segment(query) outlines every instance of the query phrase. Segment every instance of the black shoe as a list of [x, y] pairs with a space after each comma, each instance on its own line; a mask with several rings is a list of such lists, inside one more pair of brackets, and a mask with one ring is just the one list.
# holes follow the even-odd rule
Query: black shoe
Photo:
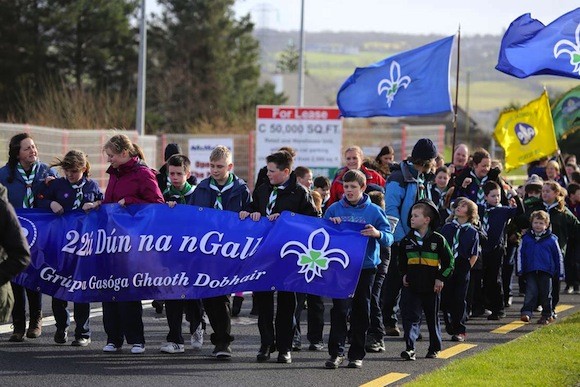
[[24, 332], [16, 331], [14, 331], [12, 335], [10, 337], [8, 341], [11, 342], [24, 342], [24, 338], [25, 334]]
[[292, 351], [297, 351], [295, 352], [301, 351], [302, 347], [302, 343], [299, 341], [294, 341], [292, 345]]
[[243, 301], [244, 301], [244, 297], [236, 296], [234, 296], [232, 307], [231, 314], [232, 317], [236, 317], [240, 314]]
[[331, 357], [326, 361], [324, 367], [327, 369], [336, 369], [341, 365], [344, 360], [344, 356], [342, 356], [338, 355], [340, 356]]
[[290, 352], [280, 352], [277, 358], [277, 363], [279, 363], [288, 364], [292, 362], [291, 356]]
[[257, 355], [257, 361], [260, 362], [264, 362], [270, 359], [270, 353], [271, 353], [270, 349], [270, 345], [262, 345], [259, 350], [258, 354]]
[[310, 344], [308, 349], [311, 351], [320, 351], [324, 350], [324, 343], [320, 342], [316, 343], [312, 343]]
[[400, 336], [401, 332], [399, 328], [396, 326], [392, 327], [385, 327], [385, 335], [388, 336], [394, 336], [392, 337]]
[[217, 344], [214, 349], [212, 353], [212, 357], [214, 357], [219, 360], [226, 360], [231, 359], [232, 355], [232, 351], [230, 346], [226, 343], [222, 343], [224, 344]]
[[423, 337], [421, 333], [419, 333], [419, 335], [417, 337], [416, 341], [422, 341], [423, 339]]
[[407, 350], [402, 352], [401, 352], [400, 356], [405, 360], [409, 361], [413, 361], [416, 360], [415, 350]]
[[63, 344], [67, 343], [68, 339], [68, 333], [66, 330], [62, 329], [57, 329], [57, 330], [54, 335], [54, 339], [55, 343], [59, 344]]
[[88, 346], [91, 342], [91, 338], [82, 337], [75, 339], [71, 344], [71, 346], [80, 347], [84, 347]]
[[428, 351], [428, 352], [425, 357], [428, 358], [436, 358], [438, 357], [438, 353], [440, 352], [437, 351]]
[[501, 319], [500, 315], [496, 313], [493, 313], [487, 317], [487, 320], [491, 320], [496, 321]]

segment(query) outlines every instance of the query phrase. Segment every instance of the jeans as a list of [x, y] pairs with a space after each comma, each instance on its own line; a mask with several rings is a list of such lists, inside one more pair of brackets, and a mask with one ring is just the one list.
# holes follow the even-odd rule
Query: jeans
[[[75, 332], [75, 339], [86, 338], [90, 338], [91, 334], [89, 321], [90, 309], [90, 303], [74, 303], [73, 310], [74, 308]], [[66, 330], [70, 325], [70, 315], [67, 307], [69, 302], [52, 297], [52, 309], [55, 320], [57, 330]]]
[[539, 271], [525, 273], [526, 285], [526, 291], [523, 306], [521, 310], [521, 315], [527, 315], [531, 317], [538, 303], [542, 305], [542, 316], [548, 317], [552, 317], [552, 276], [547, 273]]

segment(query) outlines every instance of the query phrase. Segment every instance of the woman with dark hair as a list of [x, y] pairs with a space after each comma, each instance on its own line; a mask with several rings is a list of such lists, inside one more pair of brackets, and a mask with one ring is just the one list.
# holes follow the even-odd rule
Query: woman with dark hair
[[[6, 165], [0, 169], [0, 182], [8, 189], [8, 199], [14, 208], [36, 208], [36, 196], [44, 189], [45, 183], [57, 176], [56, 171], [38, 160], [38, 152], [32, 137], [27, 133], [21, 133], [12, 137], [9, 144], [9, 159]], [[25, 334], [29, 338], [36, 338], [40, 336], [42, 331], [42, 293], [27, 289], [12, 282], [12, 287], [15, 301], [12, 315], [14, 330], [8, 341], [15, 342], [23, 342]], [[26, 299], [28, 299], [29, 309], [29, 321], [28, 330], [26, 330]]]
[[389, 167], [394, 163], [395, 155], [394, 148], [388, 145], [383, 147], [382, 147], [379, 153], [375, 158], [375, 161], [378, 168], [377, 170], [386, 181], [391, 172]]
[[[103, 203], [116, 203], [124, 207], [132, 204], [155, 203], [165, 203], [155, 177], [155, 172], [144, 163], [144, 156], [140, 147], [135, 144], [125, 135], [114, 135], [103, 147], [110, 165], [107, 171], [109, 179], [104, 198]], [[103, 352], [115, 352], [120, 351], [124, 341], [131, 345], [131, 354], [142, 354], [145, 350], [144, 328], [142, 318], [142, 301], [128, 301], [126, 302], [103, 302], [103, 318], [104, 328], [107, 335], [107, 345], [103, 348]]]

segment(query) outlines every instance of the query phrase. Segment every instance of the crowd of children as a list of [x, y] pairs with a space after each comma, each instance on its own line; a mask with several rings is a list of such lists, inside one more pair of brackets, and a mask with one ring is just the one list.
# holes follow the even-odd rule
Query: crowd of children
[[[485, 314], [490, 321], [503, 318], [513, 299], [511, 284], [514, 267], [519, 279], [520, 293], [526, 294], [520, 320], [530, 322], [534, 311], [541, 311], [540, 324], [548, 324], [555, 319], [561, 280], [566, 280], [566, 293], [580, 293], [580, 221], [580, 182], [574, 180], [575, 158], [567, 158], [566, 174], [560, 172], [559, 163], [550, 161], [532, 167], [533, 174], [517, 192], [501, 176], [501, 164], [494, 163], [487, 151], [477, 148], [470, 157], [465, 143], [455, 147], [452, 162], [445, 166], [431, 139], [419, 139], [408, 158], [395, 164], [393, 148], [385, 146], [374, 160], [365, 160], [361, 147], [351, 146], [344, 153], [346, 164], [332, 179], [314, 175], [306, 166], [294, 166], [294, 151], [285, 147], [267, 157], [252, 194], [246, 182], [234, 174], [230, 149], [218, 145], [209, 156], [210, 176], [198, 182], [191, 179], [190, 162], [176, 144], [167, 145], [165, 163], [159, 173], [146, 165], [142, 150], [125, 135], [114, 135], [103, 147], [109, 163], [109, 181], [104, 195], [90, 176], [90, 165], [84, 152], [73, 149], [50, 166], [39, 161], [33, 138], [23, 133], [11, 138], [8, 164], [0, 170], [0, 183], [7, 187], [9, 200], [15, 208], [46, 208], [57, 214], [78, 209], [91, 212], [103, 204], [165, 203], [171, 208], [184, 204], [237, 212], [242, 221], [259, 221], [263, 216], [274, 223], [283, 210], [328, 219], [331, 223], [356, 222], [365, 224], [361, 232], [368, 242], [358, 283], [352, 299], [333, 299], [327, 348], [329, 356], [323, 367], [335, 370], [348, 358], [348, 368], [360, 368], [367, 352], [384, 352], [384, 336], [400, 336], [398, 317], [402, 319], [405, 350], [400, 353], [403, 360], [416, 360], [415, 343], [419, 338], [423, 315], [429, 332], [428, 358], [436, 358], [443, 347], [439, 318], [442, 313], [446, 333], [455, 341], [467, 341], [468, 320]], [[278, 363], [292, 363], [291, 353], [302, 349], [300, 318], [306, 304], [308, 349], [323, 351], [324, 300], [318, 295], [279, 291], [274, 303], [275, 292], [254, 292], [253, 301], [261, 340], [256, 360], [265, 363], [276, 350]], [[170, 354], [185, 352], [182, 322], [184, 313], [189, 322], [193, 348], [202, 348], [206, 315], [212, 329], [213, 357], [228, 360], [232, 355], [231, 319], [240, 313], [243, 294], [234, 295], [233, 311], [229, 295], [197, 300], [155, 300], [157, 313], [165, 308], [168, 327], [167, 341], [159, 351]], [[146, 351], [141, 301], [125, 302], [103, 302], [103, 321], [107, 339], [104, 352], [119, 352], [126, 341], [134, 355]], [[41, 294], [12, 284], [17, 301], [12, 315], [14, 331], [8, 340], [17, 342], [40, 336], [42, 329]], [[84, 347], [91, 343], [88, 303], [74, 303], [75, 330], [72, 345]], [[70, 319], [66, 302], [53, 297], [52, 308], [56, 322], [55, 343], [67, 344]], [[28, 297], [30, 322], [26, 331], [25, 293]], [[59, 177], [54, 167], [60, 168], [65, 177]]]

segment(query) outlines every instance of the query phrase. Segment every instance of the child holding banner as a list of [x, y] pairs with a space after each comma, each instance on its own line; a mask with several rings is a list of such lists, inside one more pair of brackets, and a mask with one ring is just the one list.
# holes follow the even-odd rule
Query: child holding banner
[[[144, 156], [140, 147], [133, 143], [126, 135], [121, 134], [114, 136], [104, 145], [103, 149], [111, 166], [106, 171], [110, 175], [103, 203], [116, 203], [122, 206], [133, 204], [152, 203], [165, 203], [155, 177], [155, 172], [144, 163]], [[104, 328], [107, 335], [107, 345], [103, 348], [103, 352], [117, 352], [121, 350], [125, 338], [132, 347], [131, 354], [142, 354], [145, 350], [145, 343], [141, 301], [130, 301], [128, 302], [103, 302], [103, 318]]]
[[[53, 180], [43, 194], [39, 195], [38, 208], [50, 208], [55, 214], [60, 215], [68, 211], [79, 209], [86, 211], [97, 209], [103, 199], [103, 195], [96, 181], [89, 179], [90, 167], [86, 154], [77, 150], [70, 150], [62, 160], [58, 159], [51, 167], [61, 167], [65, 176]], [[75, 337], [72, 346], [86, 347], [91, 341], [91, 335], [89, 323], [90, 303], [74, 303]], [[56, 323], [56, 331], [54, 335], [54, 341], [59, 344], [65, 344], [68, 340], [68, 334], [67, 330], [70, 324], [70, 317], [67, 307], [67, 301], [52, 297], [52, 308]]]
[[329, 207], [324, 216], [336, 224], [346, 221], [364, 223], [365, 227], [360, 234], [369, 237], [361, 272], [353, 298], [343, 299], [333, 299], [333, 307], [331, 311], [331, 326], [328, 347], [330, 357], [325, 363], [325, 369], [336, 369], [344, 360], [345, 343], [347, 335], [347, 316], [350, 308], [350, 316], [352, 339], [348, 354], [348, 368], [361, 368], [365, 354], [366, 334], [370, 324], [370, 308], [372, 288], [380, 259], [380, 245], [390, 246], [394, 239], [385, 211], [372, 203], [369, 197], [365, 192], [367, 180], [364, 173], [356, 169], [351, 169], [341, 177], [345, 194], [340, 200]]
[[[188, 300], [177, 299], [164, 301], [166, 310], [166, 316], [169, 328], [169, 332], [166, 337], [167, 343], [160, 348], [161, 352], [172, 354], [177, 353], [182, 353], [185, 351], [184, 340], [182, 333], [182, 322], [184, 310], [190, 323], [190, 331], [192, 335], [191, 341], [193, 349], [200, 349], [203, 344], [203, 335], [204, 331], [203, 320], [203, 306], [200, 300]], [[166, 160], [165, 169], [169, 185], [163, 192], [164, 198], [170, 208], [174, 208], [176, 204], [187, 204], [190, 200], [196, 188], [189, 183], [191, 162], [186, 156], [179, 154], [173, 154]], [[156, 300], [163, 305], [163, 301]]]
[[[245, 220], [248, 216], [254, 221], [259, 221], [262, 216], [266, 216], [270, 221], [275, 221], [283, 210], [310, 216], [318, 216], [311, 196], [306, 188], [297, 183], [296, 175], [292, 170], [293, 158], [291, 154], [285, 151], [279, 151], [267, 156], [267, 176], [269, 180], [268, 184], [262, 184], [255, 189], [252, 196], [253, 201], [246, 206], [244, 210], [240, 212], [240, 219]], [[258, 323], [261, 339], [261, 346], [257, 355], [257, 362], [267, 361], [277, 345], [279, 351], [277, 363], [291, 363], [291, 352], [295, 326], [294, 314], [296, 306], [296, 297], [294, 292], [278, 291], [276, 319], [274, 328], [274, 291], [268, 292], [255, 292], [255, 298], [258, 308]]]
[[[202, 180], [191, 197], [189, 204], [221, 210], [239, 212], [252, 200], [246, 182], [235, 175], [232, 171], [233, 167], [232, 156], [230, 149], [220, 144], [210, 153], [210, 177]], [[222, 360], [231, 358], [232, 352], [230, 345], [234, 338], [231, 334], [231, 311], [229, 294], [216, 297], [208, 298], [202, 300], [206, 312], [214, 332], [210, 338], [215, 347], [212, 353], [213, 357]]]

